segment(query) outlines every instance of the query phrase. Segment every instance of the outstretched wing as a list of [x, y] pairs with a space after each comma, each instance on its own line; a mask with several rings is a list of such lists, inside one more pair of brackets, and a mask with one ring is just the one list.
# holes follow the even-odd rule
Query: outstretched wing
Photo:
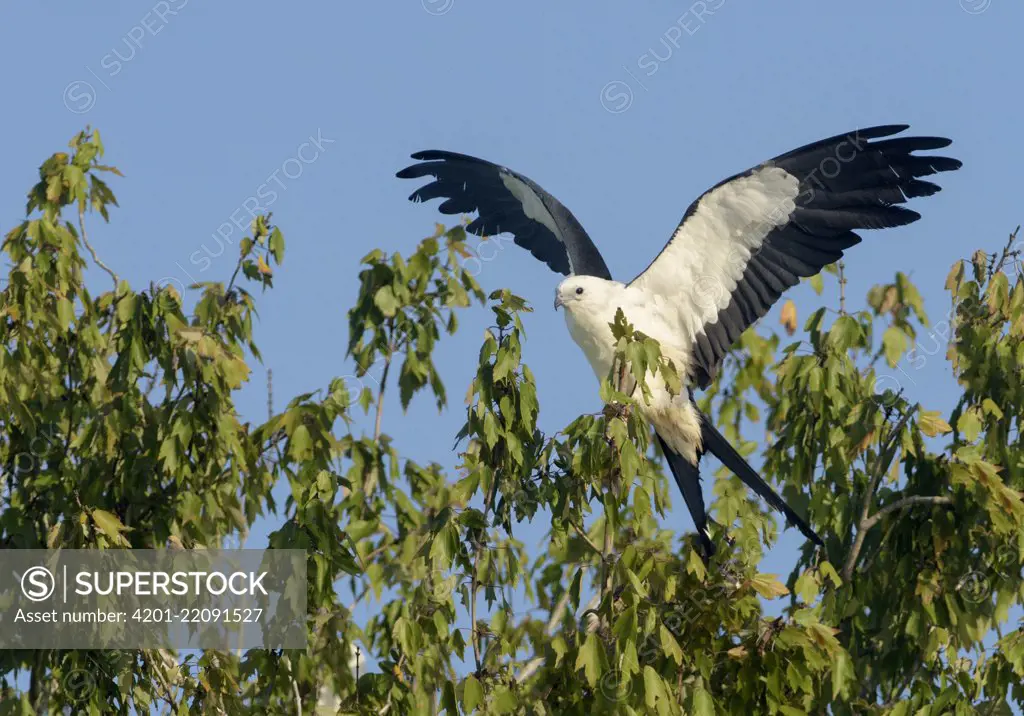
[[413, 154], [412, 158], [420, 162], [397, 172], [398, 178], [417, 178], [429, 175], [435, 179], [411, 194], [410, 201], [425, 201], [442, 197], [447, 199], [438, 207], [442, 214], [478, 213], [478, 217], [468, 225], [467, 230], [479, 236], [491, 236], [503, 233], [511, 234], [516, 244], [525, 248], [557, 273], [595, 276], [610, 280], [611, 275], [597, 248], [579, 222], [565, 206], [530, 179], [509, 169], [475, 157], [439, 150], [429, 150]]
[[938, 149], [950, 145], [950, 139], [934, 137], [907, 137], [870, 141], [902, 132], [909, 125], [888, 125], [853, 131], [798, 148], [717, 184], [691, 205], [665, 248], [631, 285], [648, 292], [692, 347], [691, 378], [699, 388], [708, 387], [726, 353], [746, 328], [765, 314], [785, 290], [841, 258], [845, 250], [862, 241], [854, 229], [876, 229], [910, 224], [921, 216], [901, 205], [909, 199], [935, 194], [941, 187], [919, 178], [960, 168], [962, 162], [946, 157], [913, 155], [914, 151]]

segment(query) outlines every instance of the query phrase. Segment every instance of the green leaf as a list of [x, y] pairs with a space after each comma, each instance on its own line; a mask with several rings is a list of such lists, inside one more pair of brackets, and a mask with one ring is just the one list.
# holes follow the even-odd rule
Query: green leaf
[[493, 708], [495, 714], [509, 714], [514, 712], [517, 708], [519, 704], [516, 695], [505, 686], [498, 686], [493, 693]]
[[312, 454], [313, 441], [309, 431], [305, 424], [299, 424], [292, 432], [290, 436], [288, 448], [289, 455], [294, 459], [298, 461], [302, 461], [308, 459]]
[[651, 666], [645, 665], [643, 669], [644, 693], [645, 703], [649, 710], [657, 707], [660, 702], [666, 702], [669, 698], [663, 679]]
[[442, 690], [441, 701], [441, 708], [451, 716], [459, 716], [459, 710], [455, 693], [454, 686], [450, 680], [445, 680]]
[[963, 279], [965, 272], [965, 265], [963, 260], [959, 260], [953, 264], [947, 278], [944, 287], [955, 295], [959, 292], [960, 285]]
[[703, 687], [699, 687], [694, 693], [693, 700], [693, 716], [715, 716], [715, 712], [714, 701], [710, 695]]
[[845, 697], [849, 692], [855, 676], [853, 665], [851, 660], [845, 651], [838, 652], [833, 660], [832, 673], [832, 696], [833, 700], [838, 699], [841, 695]]
[[838, 352], [845, 352], [860, 341], [863, 335], [861, 326], [855, 318], [848, 315], [838, 317], [830, 330], [828, 340], [830, 345]]
[[1002, 420], [1004, 416], [1003, 412], [995, 402], [990, 398], [985, 398], [982, 403], [982, 410], [987, 414], [992, 416], [998, 420]]
[[831, 581], [836, 589], [842, 586], [842, 581], [840, 576], [830, 562], [824, 560], [818, 564], [819, 573], [824, 577]]
[[890, 326], [883, 335], [883, 349], [884, 355], [890, 367], [895, 367], [899, 361], [907, 347], [907, 336], [903, 331], [894, 326]]
[[385, 317], [391, 317], [395, 316], [399, 307], [399, 303], [395, 296], [391, 286], [384, 286], [377, 291], [374, 296], [374, 303], [381, 311]]
[[66, 329], [74, 320], [74, 311], [72, 303], [66, 298], [60, 298], [57, 303], [57, 314], [59, 323], [62, 329]]
[[91, 515], [96, 525], [102, 532], [110, 537], [116, 538], [122, 533], [129, 530], [113, 513], [100, 509], [92, 509]]
[[122, 324], [130, 321], [134, 315], [136, 304], [136, 296], [132, 293], [127, 293], [118, 300], [116, 312], [119, 320]]
[[574, 610], [578, 609], [580, 602], [580, 592], [582, 583], [583, 571], [582, 569], [577, 569], [569, 588], [569, 594], [570, 602]]
[[696, 549], [691, 549], [688, 555], [686, 569], [687, 573], [695, 575], [702, 584], [705, 581], [707, 572], [704, 563]]
[[575, 665], [575, 670], [583, 669], [587, 682], [592, 688], [597, 685], [603, 673], [607, 670], [608, 664], [603, 644], [595, 632], [590, 632], [587, 637], [585, 642], [579, 651]]
[[788, 588], [780, 582], [775, 574], [757, 574], [752, 579], [750, 583], [753, 588], [757, 593], [766, 598], [771, 599], [789, 594]]
[[974, 442], [978, 437], [982, 428], [982, 423], [976, 408], [970, 408], [962, 413], [957, 422], [957, 430], [966, 442]]
[[280, 230], [276, 227], [270, 232], [269, 243], [269, 250], [276, 263], [280, 265], [283, 261], [285, 249], [285, 245], [284, 238]]
[[670, 630], [662, 623], [659, 627], [659, 635], [662, 648], [666, 655], [672, 658], [678, 666], [682, 666], [683, 662], [683, 653], [681, 648]]
[[514, 354], [506, 348], [502, 347], [498, 351], [493, 371], [493, 380], [497, 382], [506, 378], [511, 374], [515, 367], [516, 361]]
[[484, 695], [483, 689], [479, 681], [472, 675], [468, 675], [465, 680], [464, 685], [463, 706], [467, 712], [473, 712], [483, 701]]
[[823, 291], [824, 283], [822, 274], [818, 273], [808, 279], [811, 286], [817, 295], [821, 295]]
[[795, 592], [804, 602], [811, 603], [816, 599], [819, 593], [820, 585], [813, 570], [806, 570], [797, 579], [795, 585]]
[[939, 411], [924, 411], [922, 410], [919, 415], [918, 424], [922, 432], [929, 437], [934, 437], [941, 434], [952, 432], [952, 428], [945, 420], [940, 417]]

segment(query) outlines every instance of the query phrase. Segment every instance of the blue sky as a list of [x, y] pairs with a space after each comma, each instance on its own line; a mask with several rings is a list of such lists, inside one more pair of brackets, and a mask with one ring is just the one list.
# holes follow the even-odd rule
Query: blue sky
[[[617, 278], [630, 279], [659, 251], [689, 203], [717, 180], [798, 145], [860, 126], [907, 122], [915, 133], [953, 137], [949, 154], [965, 161], [962, 171], [941, 176], [942, 194], [912, 204], [925, 218], [909, 227], [870, 234], [847, 258], [851, 301], [902, 269], [921, 287], [934, 322], [949, 305], [940, 287], [951, 263], [979, 247], [994, 248], [1021, 222], [1018, 167], [1024, 164], [1018, 51], [1024, 6], [1002, 0], [868, 0], [852, 5], [793, 0], [783, 6], [749, 0], [624, 3], [562, 2], [472, 3], [467, 0], [406, 0], [400, 3], [205, 3], [195, 0], [151, 3], [51, 4], [6, 3], [0, 13], [0, 93], [4, 106], [5, 163], [0, 176], [0, 223], [8, 228], [19, 219], [38, 165], [88, 122], [102, 130], [110, 160], [127, 175], [112, 184], [121, 204], [108, 227], [92, 222], [90, 237], [109, 265], [135, 285], [228, 279], [240, 233], [230, 228], [257, 199], [270, 208], [288, 240], [286, 262], [275, 274], [275, 289], [261, 300], [257, 339], [274, 379], [278, 409], [293, 395], [322, 387], [334, 376], [348, 374], [345, 312], [357, 293], [357, 260], [374, 247], [407, 252], [441, 220], [436, 204], [412, 205], [405, 198], [420, 184], [393, 177], [414, 151], [436, 147], [482, 156], [525, 173], [567, 204], [593, 236]], [[478, 278], [488, 290], [508, 285], [538, 308], [527, 320], [526, 358], [540, 383], [542, 428], [550, 433], [598, 405], [595, 379], [550, 303], [558, 277], [508, 242], [485, 248]], [[451, 440], [461, 422], [458, 402], [471, 376], [487, 314], [479, 309], [439, 351], [439, 364], [456, 409], [438, 419], [429, 401], [418, 401], [406, 416], [389, 400], [383, 426], [409, 458], [452, 464]], [[940, 353], [892, 375], [930, 409], [952, 409], [956, 388]], [[257, 368], [239, 406], [254, 421], [265, 416], [264, 370]], [[762, 570], [787, 572], [800, 538], [790, 529]], [[791, 292], [804, 317], [818, 300], [806, 286]], [[692, 529], [681, 503], [668, 519], [680, 530]], [[529, 541], [542, 535], [543, 523], [518, 534]], [[218, 229], [230, 244], [221, 254]], [[258, 547], [264, 527], [248, 543]]]

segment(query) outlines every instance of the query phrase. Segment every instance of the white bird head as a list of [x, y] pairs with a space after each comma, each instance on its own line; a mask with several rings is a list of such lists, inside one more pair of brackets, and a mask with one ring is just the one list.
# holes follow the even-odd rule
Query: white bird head
[[598, 307], [602, 307], [613, 300], [617, 288], [621, 290], [622, 284], [597, 277], [589, 276], [570, 276], [559, 284], [555, 292], [554, 306], [556, 310], [561, 306], [569, 313], [588, 307], [592, 310]]

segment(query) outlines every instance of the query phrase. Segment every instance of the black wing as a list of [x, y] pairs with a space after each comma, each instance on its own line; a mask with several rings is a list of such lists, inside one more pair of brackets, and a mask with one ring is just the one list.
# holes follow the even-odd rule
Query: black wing
[[960, 168], [962, 162], [946, 157], [913, 155], [914, 151], [940, 149], [952, 143], [950, 139], [935, 137], [906, 137], [872, 141], [907, 130], [908, 125], [887, 125], [850, 132], [803, 146], [717, 184], [691, 205], [668, 243], [651, 265], [631, 283], [668, 305], [683, 339], [692, 351], [690, 374], [695, 386], [708, 387], [726, 353], [746, 328], [765, 314], [785, 290], [841, 258], [845, 250], [862, 241], [853, 229], [877, 229], [908, 224], [920, 219], [918, 212], [899, 206], [909, 199], [935, 194], [941, 187], [919, 178]]
[[410, 201], [426, 201], [436, 198], [447, 198], [439, 207], [440, 212], [447, 215], [478, 212], [478, 216], [466, 229], [477, 236], [492, 236], [502, 233], [512, 234], [516, 244], [527, 249], [557, 273], [595, 276], [611, 280], [607, 266], [593, 242], [575, 217], [565, 206], [530, 179], [509, 169], [475, 157], [439, 150], [429, 150], [413, 154], [412, 158], [420, 162], [397, 172], [398, 178], [417, 178], [429, 175], [436, 179], [409, 195]]

